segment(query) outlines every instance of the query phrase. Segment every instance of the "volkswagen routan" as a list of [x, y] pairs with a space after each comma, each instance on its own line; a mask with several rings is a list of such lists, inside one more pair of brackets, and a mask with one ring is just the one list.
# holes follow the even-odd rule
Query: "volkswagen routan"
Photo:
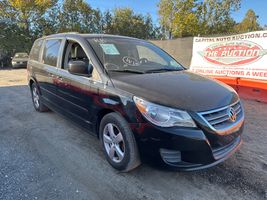
[[192, 72], [184, 67], [167, 53], [150, 42], [134, 38], [110, 35], [95, 34], [63, 33], [43, 37], [35, 41], [29, 56], [28, 67], [28, 81], [34, 108], [39, 112], [52, 110], [74, 122], [99, 138], [105, 157], [112, 167], [120, 171], [129, 171], [139, 166], [141, 162], [148, 158], [162, 164], [182, 170], [196, 170], [213, 166], [225, 160], [238, 149], [242, 142], [241, 135], [244, 123], [244, 110], [237, 93], [230, 87], [222, 83]]

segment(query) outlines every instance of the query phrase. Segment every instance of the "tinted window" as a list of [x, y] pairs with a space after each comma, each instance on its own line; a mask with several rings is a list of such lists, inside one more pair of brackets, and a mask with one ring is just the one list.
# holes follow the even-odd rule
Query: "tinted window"
[[59, 52], [61, 41], [61, 40], [56, 39], [52, 39], [50, 40], [46, 40], [44, 49], [43, 56], [44, 63], [48, 65], [55, 66], [57, 65], [57, 63]]
[[42, 40], [39, 40], [35, 41], [35, 42], [30, 53], [30, 59], [38, 61], [39, 60], [39, 56], [43, 41]]

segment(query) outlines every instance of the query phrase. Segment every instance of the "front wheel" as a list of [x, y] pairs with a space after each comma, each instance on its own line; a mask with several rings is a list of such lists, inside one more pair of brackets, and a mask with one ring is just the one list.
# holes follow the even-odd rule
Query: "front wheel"
[[101, 120], [99, 132], [100, 136], [101, 143], [103, 147], [105, 156], [110, 164], [117, 170], [126, 172], [132, 170], [140, 165], [140, 161], [139, 154], [135, 138], [128, 124], [125, 119], [116, 113], [109, 113]]

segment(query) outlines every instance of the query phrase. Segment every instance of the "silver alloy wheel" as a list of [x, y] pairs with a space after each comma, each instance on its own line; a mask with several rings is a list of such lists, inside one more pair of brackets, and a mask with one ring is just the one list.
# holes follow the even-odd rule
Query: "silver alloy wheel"
[[125, 153], [125, 142], [124, 142], [122, 134], [119, 129], [116, 125], [112, 123], [109, 123], [105, 125], [103, 132], [103, 139], [104, 145], [106, 152], [111, 160], [117, 163], [121, 162], [124, 157]]
[[39, 108], [39, 104], [40, 106], [39, 101], [39, 95], [36, 87], [33, 87], [32, 93], [33, 97], [33, 101], [36, 108]]

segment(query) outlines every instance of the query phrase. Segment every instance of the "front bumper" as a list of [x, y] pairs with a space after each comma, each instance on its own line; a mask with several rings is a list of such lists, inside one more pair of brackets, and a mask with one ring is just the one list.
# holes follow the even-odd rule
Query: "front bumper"
[[27, 62], [22, 62], [24, 63], [12, 63], [12, 67], [15, 68], [22, 68], [27, 67]]
[[[162, 128], [154, 126], [150, 124], [145, 125], [139, 124], [139, 129], [133, 130], [136, 134], [139, 147], [141, 152], [148, 156], [148, 157], [161, 162], [169, 166], [179, 168], [180, 170], [189, 171], [211, 167], [227, 159], [239, 148], [242, 143], [241, 134], [244, 126], [243, 122], [239, 129], [232, 133], [227, 135], [219, 135], [213, 134], [211, 138], [206, 136], [210, 134], [198, 128], [181, 128], [177, 127], [169, 128]], [[141, 130], [140, 126], [145, 126], [141, 128]], [[214, 145], [215, 141], [217, 145]]]
[[[210, 163], [206, 163], [204, 164], [198, 163], [194, 163], [179, 161], [181, 162], [173, 162], [173, 158], [172, 157], [174, 153], [173, 150], [170, 154], [166, 151], [161, 151], [161, 157], [164, 162], [168, 165], [170, 166], [179, 168], [180, 170], [189, 171], [198, 170], [208, 168], [216, 165], [222, 162], [228, 158], [237, 150], [238, 150], [242, 143], [242, 140], [240, 136], [234, 140], [230, 145], [227, 145], [227, 147], [224, 147], [220, 150], [215, 153], [214, 149], [213, 151], [212, 151], [214, 159], [215, 160]], [[215, 158], [220, 154], [224, 156], [220, 156], [220, 158]]]

